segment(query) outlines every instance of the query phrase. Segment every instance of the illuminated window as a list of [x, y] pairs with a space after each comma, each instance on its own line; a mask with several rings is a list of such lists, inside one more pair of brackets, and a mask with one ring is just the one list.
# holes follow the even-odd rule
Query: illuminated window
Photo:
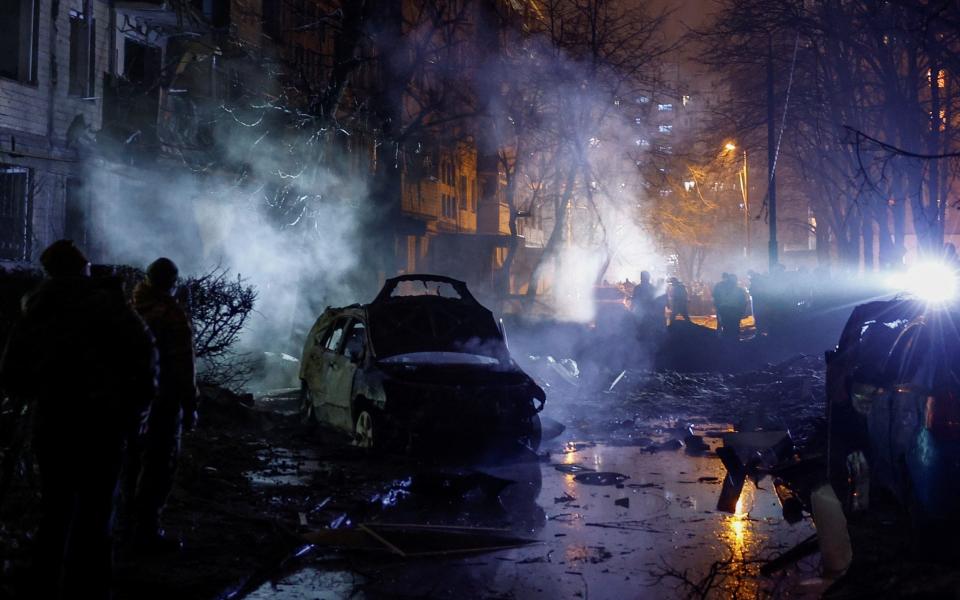
[[684, 187], [687, 192], [691, 191], [695, 188], [695, 184], [696, 185], [694, 181], [685, 181], [684, 183]]
[[[939, 112], [939, 124], [938, 122], [939, 131], [945, 131], [947, 122], [946, 109], [941, 108]], [[931, 130], [933, 129], [935, 120], [933, 115], [931, 112], [930, 117], [931, 124], [930, 126]]]
[[672, 190], [670, 189], [660, 189], [658, 194], [662, 197], [664, 197], [668, 196], [672, 194]]
[[662, 104], [658, 104], [658, 111], [663, 112], [673, 111], [673, 107], [672, 103], [660, 103]]
[[686, 106], [691, 100], [691, 96], [689, 95], [683, 95], [682, 98], [682, 102], [683, 106]]
[[672, 133], [672, 131], [673, 125], [666, 124], [662, 124], [660, 125], [659, 126], [659, 132], [662, 133], [668, 134]]
[[637, 103], [642, 104], [646, 104], [650, 102], [650, 98], [646, 96], [639, 96], [637, 99]]
[[[944, 69], [939, 69], [937, 77], [937, 87], [942, 89], [946, 87], [946, 73]], [[927, 76], [929, 84], [932, 76], [932, 70], [928, 69]]]

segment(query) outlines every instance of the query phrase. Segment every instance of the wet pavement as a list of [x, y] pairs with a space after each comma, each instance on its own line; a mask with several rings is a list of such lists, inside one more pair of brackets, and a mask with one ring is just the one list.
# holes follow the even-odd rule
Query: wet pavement
[[[817, 576], [819, 558], [812, 556], [777, 579], [761, 578], [758, 573], [760, 562], [788, 549], [814, 533], [809, 519], [792, 526], [783, 521], [780, 505], [769, 481], [746, 485], [735, 515], [715, 511], [725, 470], [712, 451], [693, 456], [682, 450], [651, 452], [645, 447], [556, 441], [548, 459], [476, 468], [484, 475], [513, 481], [494, 500], [465, 486], [463, 496], [438, 503], [421, 497], [414, 478], [393, 483], [395, 493], [379, 514], [367, 516], [370, 522], [495, 527], [536, 542], [521, 548], [454, 557], [401, 558], [390, 552], [335, 551], [328, 547], [310, 548], [296, 567], [254, 591], [248, 598], [380, 598], [384, 597], [589, 598], [688, 597], [697, 586], [706, 585], [715, 596], [752, 596], [789, 591], [789, 597], [816, 597], [826, 586]], [[717, 437], [704, 437], [710, 449], [721, 443]], [[716, 428], [704, 428], [696, 433], [710, 435]], [[611, 485], [593, 485], [592, 479]], [[612, 472], [623, 477], [601, 476]]]

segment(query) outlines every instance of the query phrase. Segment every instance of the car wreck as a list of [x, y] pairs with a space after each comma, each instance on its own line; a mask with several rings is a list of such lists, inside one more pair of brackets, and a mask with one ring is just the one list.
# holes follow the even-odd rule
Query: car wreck
[[829, 439], [828, 453], [831, 482], [848, 510], [867, 509], [871, 495], [881, 491], [907, 509], [914, 524], [924, 529], [937, 521], [956, 520], [960, 495], [960, 376], [957, 360], [960, 355], [957, 307], [909, 298], [871, 302], [855, 308], [841, 336], [836, 350], [827, 352], [827, 400]]
[[352, 434], [357, 447], [414, 452], [426, 448], [481, 450], [537, 449], [541, 438], [539, 413], [545, 405], [545, 392], [511, 359], [504, 334], [494, 315], [474, 298], [462, 281], [436, 275], [405, 275], [388, 280], [372, 303], [325, 309], [310, 331], [301, 356], [301, 410], [304, 417]]

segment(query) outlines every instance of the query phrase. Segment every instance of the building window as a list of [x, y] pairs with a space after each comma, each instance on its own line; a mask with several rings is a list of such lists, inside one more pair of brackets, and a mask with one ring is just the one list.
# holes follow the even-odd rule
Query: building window
[[662, 124], [660, 125], [659, 126], [659, 132], [661, 133], [668, 134], [672, 133], [672, 131], [673, 125], [669, 124]]
[[668, 112], [673, 110], [673, 106], [672, 103], [660, 103], [662, 104], [658, 104], [658, 111], [661, 112]]
[[37, 71], [39, 40], [39, 0], [3, 0], [0, 4], [0, 76], [31, 83], [37, 81]]
[[455, 219], [456, 217], [457, 205], [455, 196], [445, 194], [441, 194], [441, 212], [443, 217], [450, 219]]
[[461, 210], [468, 210], [469, 205], [468, 203], [467, 184], [467, 180], [466, 176], [462, 175], [459, 178], [459, 187], [458, 191], [459, 195], [459, 205]]
[[31, 236], [32, 200], [32, 173], [30, 169], [9, 165], [0, 164], [0, 260], [27, 260], [29, 256], [29, 243]]
[[284, 3], [280, 0], [263, 0], [262, 6], [263, 24], [262, 29], [264, 34], [275, 41], [279, 41], [282, 37], [283, 29], [283, 7]]
[[94, 93], [95, 71], [95, 20], [77, 11], [70, 11], [70, 36], [69, 95], [92, 97]]

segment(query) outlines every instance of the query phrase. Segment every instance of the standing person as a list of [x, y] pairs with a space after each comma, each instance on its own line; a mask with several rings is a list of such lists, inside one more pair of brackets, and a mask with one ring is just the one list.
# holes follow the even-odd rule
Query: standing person
[[90, 278], [90, 263], [69, 240], [59, 240], [45, 250], [40, 259], [48, 278], [23, 298], [23, 316], [11, 334], [0, 367], [0, 380], [8, 394], [36, 402], [36, 418], [33, 443], [40, 472], [42, 517], [37, 539], [35, 598], [109, 598], [112, 567], [112, 519], [126, 433], [143, 420], [156, 391], [156, 361], [152, 335], [124, 298], [121, 286], [104, 287]]
[[730, 341], [739, 341], [740, 329], [740, 321], [746, 309], [746, 293], [738, 286], [735, 274], [723, 273], [720, 280], [713, 290], [713, 297], [718, 319], [718, 332], [721, 338]]
[[651, 274], [647, 271], [642, 271], [640, 275], [640, 282], [634, 287], [631, 300], [631, 309], [638, 317], [643, 318], [650, 314], [656, 302], [656, 288], [651, 282]]
[[631, 310], [634, 315], [639, 337], [643, 342], [651, 342], [664, 329], [664, 303], [658, 298], [656, 287], [651, 281], [651, 274], [647, 271], [641, 271], [640, 282], [634, 288], [631, 300]]
[[686, 321], [690, 322], [689, 310], [688, 305], [689, 300], [687, 290], [684, 284], [676, 277], [672, 277], [668, 279], [667, 300], [670, 311], [670, 324], [672, 325], [678, 316], [683, 316]]
[[159, 393], [150, 414], [146, 432], [141, 441], [142, 450], [137, 459], [131, 460], [129, 477], [135, 478], [136, 488], [133, 504], [134, 518], [134, 543], [141, 551], [152, 552], [174, 551], [180, 549], [179, 541], [167, 537], [161, 526], [161, 515], [173, 485], [179, 455], [182, 429], [190, 430], [195, 426], [197, 418], [197, 390], [195, 379], [193, 336], [187, 314], [175, 298], [178, 270], [175, 264], [169, 258], [159, 258], [148, 266], [146, 280], [137, 285], [134, 291], [134, 307], [146, 322], [156, 339], [159, 358]]

